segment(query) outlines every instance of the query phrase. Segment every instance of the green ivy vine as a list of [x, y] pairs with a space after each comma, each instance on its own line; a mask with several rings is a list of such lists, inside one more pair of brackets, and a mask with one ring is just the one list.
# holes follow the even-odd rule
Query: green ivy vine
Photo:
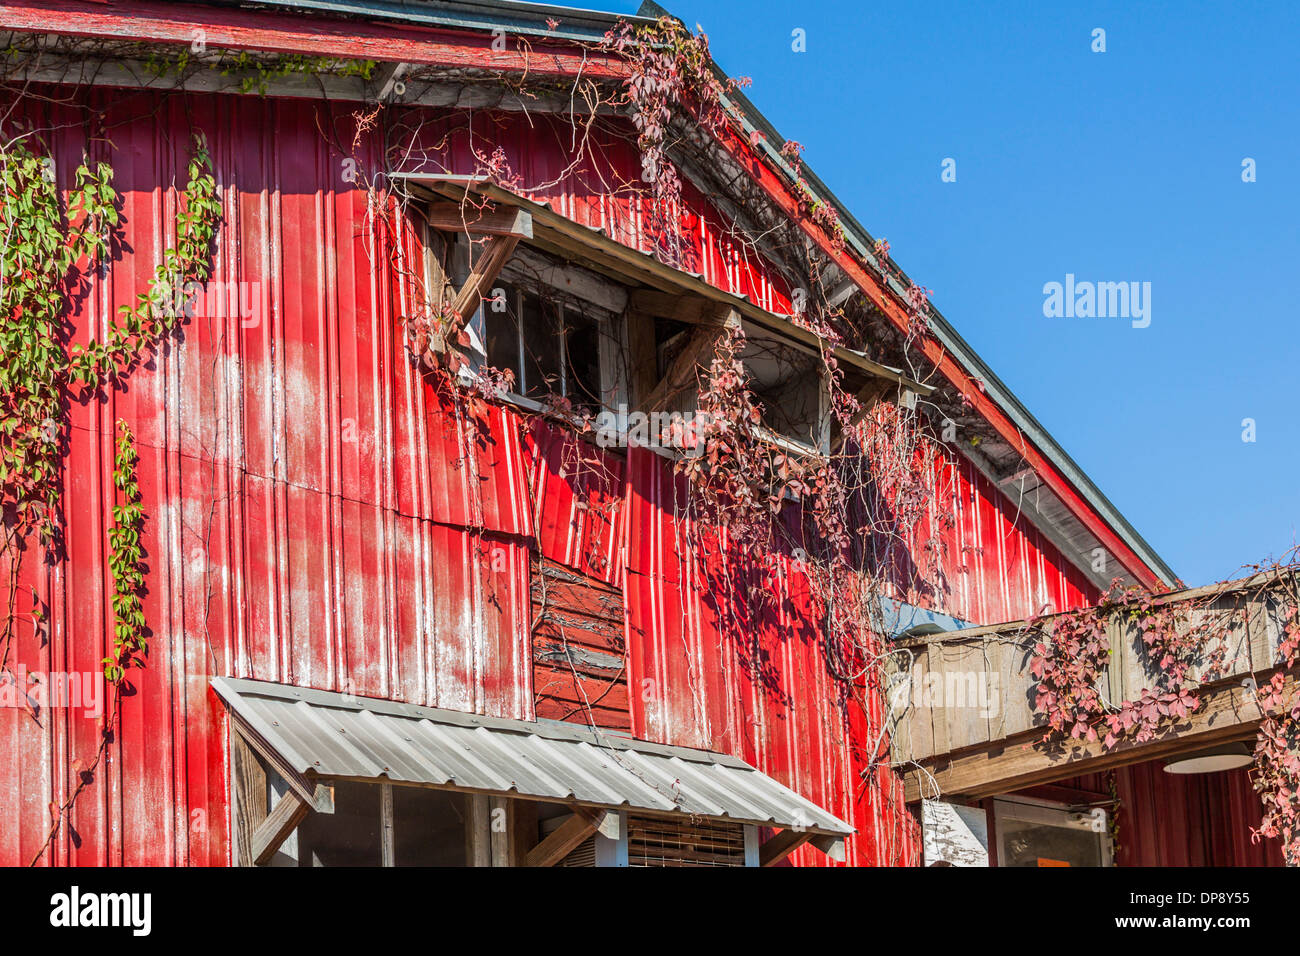
[[[34, 151], [23, 136], [12, 138], [0, 151], [0, 501], [3, 518], [3, 558], [9, 589], [0, 641], [0, 673], [6, 669], [18, 614], [16, 601], [26, 540], [35, 533], [47, 546], [57, 538], [62, 457], [67, 439], [66, 408], [74, 388], [86, 395], [115, 384], [139, 364], [182, 319], [191, 283], [202, 283], [210, 276], [210, 253], [223, 211], [204, 137], [195, 134], [176, 225], [176, 244], [164, 252], [145, 291], [111, 317], [104, 337], [67, 346], [64, 320], [75, 297], [89, 289], [89, 276], [109, 260], [119, 223], [110, 165], [85, 160], [76, 168], [64, 205], [52, 157]], [[119, 419], [116, 429], [113, 481], [115, 493], [109, 537], [114, 632], [112, 652], [101, 663], [113, 696], [96, 754], [90, 762], [73, 761], [75, 785], [63, 803], [50, 803], [51, 829], [31, 862], [37, 862], [57, 835], [65, 817], [99, 765], [116, 727], [122, 688], [130, 666], [143, 667], [148, 648], [143, 601], [145, 568], [141, 540], [145, 516], [136, 474], [138, 456], [129, 426]], [[31, 619], [35, 626], [45, 615], [34, 592]]]

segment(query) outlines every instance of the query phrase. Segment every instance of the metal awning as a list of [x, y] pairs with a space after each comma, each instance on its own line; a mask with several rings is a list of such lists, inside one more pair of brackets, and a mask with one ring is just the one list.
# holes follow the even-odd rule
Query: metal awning
[[468, 792], [502, 794], [584, 806], [684, 814], [787, 829], [838, 839], [854, 832], [854, 828], [741, 760], [713, 752], [666, 746], [568, 725], [501, 719], [246, 679], [214, 678], [211, 685], [228, 707], [242, 730], [303, 778], [344, 779], [437, 787]]

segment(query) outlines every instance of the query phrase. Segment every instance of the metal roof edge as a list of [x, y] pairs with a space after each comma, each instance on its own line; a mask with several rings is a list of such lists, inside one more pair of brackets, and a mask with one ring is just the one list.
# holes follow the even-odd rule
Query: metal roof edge
[[[392, 20], [435, 27], [488, 32], [502, 28], [514, 33], [559, 39], [588, 42], [599, 39], [621, 20], [647, 23], [652, 21], [639, 15], [620, 14], [555, 5], [511, 0], [254, 0], [200, 0], [208, 4], [233, 7], [257, 6], [300, 11], [314, 11], [322, 14]], [[554, 31], [545, 23], [549, 18], [559, 21]]]

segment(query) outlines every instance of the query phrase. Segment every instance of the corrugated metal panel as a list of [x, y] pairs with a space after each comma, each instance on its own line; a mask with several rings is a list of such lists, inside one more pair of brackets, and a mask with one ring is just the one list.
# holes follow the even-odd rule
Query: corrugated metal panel
[[626, 532], [626, 509], [624, 499], [624, 462], [619, 456], [605, 452], [569, 432], [535, 419], [525, 436], [525, 446], [532, 473], [531, 486], [538, 549], [542, 555], [588, 576], [615, 585], [621, 585], [625, 566]]
[[298, 771], [322, 777], [366, 779], [515, 794], [542, 799], [712, 817], [841, 835], [852, 833], [852, 827], [739, 760], [723, 754], [650, 744], [564, 725], [505, 720], [260, 682], [215, 678], [211, 684], [239, 719]]

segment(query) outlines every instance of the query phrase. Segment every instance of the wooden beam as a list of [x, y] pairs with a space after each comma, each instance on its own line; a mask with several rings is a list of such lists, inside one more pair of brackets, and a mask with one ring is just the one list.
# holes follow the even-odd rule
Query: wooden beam
[[232, 732], [236, 735], [253, 750], [300, 796], [307, 802], [311, 810], [322, 813], [333, 813], [333, 785], [304, 776], [287, 763], [278, 753], [250, 728], [236, 721], [232, 714]]
[[[1230, 681], [1202, 690], [1199, 710], [1157, 739], [1140, 744], [1125, 740], [1108, 752], [1100, 742], [1074, 741], [1054, 747], [1040, 743], [1042, 728], [997, 742], [995, 747], [921, 763], [923, 769], [909, 768], [903, 771], [905, 799], [910, 802], [935, 795], [934, 788], [945, 797], [959, 796], [974, 799], [1009, 793], [1079, 775], [1196, 751], [1213, 745], [1251, 738], [1263, 716], [1253, 694], [1240, 685], [1245, 675], [1238, 675]], [[1288, 675], [1283, 691], [1287, 699], [1297, 691], [1296, 675]], [[1267, 673], [1255, 677], [1261, 686], [1270, 678]]]
[[625, 314], [627, 337], [628, 382], [631, 402], [641, 405], [650, 397], [658, 380], [657, 347], [653, 317], [630, 307]]
[[529, 851], [524, 860], [524, 865], [530, 867], [548, 867], [556, 864], [605, 824], [606, 812], [577, 807], [570, 817], [548, 836]]
[[846, 845], [845, 838], [838, 836], [823, 835], [815, 836], [809, 841], [810, 845], [822, 852], [829, 858], [838, 862], [843, 862], [846, 858]]
[[467, 816], [466, 821], [466, 855], [467, 867], [488, 867], [492, 866], [491, 830], [490, 819], [491, 799], [487, 794], [475, 793], [466, 795]]
[[785, 859], [789, 854], [814, 838], [816, 834], [808, 830], [798, 831], [791, 829], [785, 829], [768, 840], [760, 846], [760, 867], [767, 867], [773, 866]]
[[394, 820], [393, 787], [391, 783], [385, 782], [380, 784], [380, 794], [381, 810], [380, 814], [381, 834], [381, 867], [396, 867], [395, 856], [395, 835]]
[[630, 303], [632, 308], [652, 316], [671, 319], [691, 324], [717, 324], [720, 313], [720, 303], [698, 296], [664, 292], [648, 289], [638, 289], [631, 294]]
[[0, 29], [46, 35], [55, 34], [190, 46], [196, 28], [203, 29], [209, 47], [356, 60], [396, 61], [451, 70], [483, 70], [526, 73], [536, 77], [560, 78], [579, 76], [621, 82], [631, 74], [624, 56], [570, 43], [546, 44], [544, 49], [529, 45], [505, 44], [498, 50], [491, 32], [474, 33], [442, 27], [424, 27], [414, 30], [403, 24], [376, 20], [355, 20], [344, 23], [289, 12], [224, 8], [165, 0], [140, 0], [108, 7], [100, 0], [7, 0], [0, 8]]
[[490, 204], [480, 208], [471, 202], [459, 203], [448, 200], [430, 203], [426, 210], [426, 218], [433, 228], [443, 231], [463, 233], [472, 235], [511, 236], [521, 239], [532, 239], [532, 216], [524, 210], [512, 207], [500, 208]]
[[235, 805], [236, 866], [253, 866], [252, 839], [257, 827], [268, 816], [267, 797], [267, 774], [253, 750], [239, 733], [232, 726], [231, 743], [232, 782]]
[[701, 369], [707, 368], [714, 358], [717, 342], [728, 324], [739, 321], [738, 313], [730, 311], [719, 315], [712, 321], [698, 326], [691, 333], [687, 341], [670, 364], [663, 377], [640, 404], [645, 412], [661, 411], [667, 409], [672, 399], [679, 394], [698, 385]]
[[497, 278], [502, 268], [513, 252], [519, 240], [517, 236], [496, 236], [488, 240], [488, 245], [473, 264], [470, 275], [455, 298], [453, 306], [456, 313], [467, 319], [477, 310], [483, 299], [483, 294]]
[[509, 816], [510, 824], [510, 866], [517, 867], [524, 866], [529, 852], [538, 844], [538, 804], [529, 800], [513, 799], [513, 813]]
[[311, 811], [310, 805], [296, 791], [289, 789], [251, 836], [251, 853], [254, 865], [259, 866], [264, 865], [271, 860], [288, 835], [293, 832]]

